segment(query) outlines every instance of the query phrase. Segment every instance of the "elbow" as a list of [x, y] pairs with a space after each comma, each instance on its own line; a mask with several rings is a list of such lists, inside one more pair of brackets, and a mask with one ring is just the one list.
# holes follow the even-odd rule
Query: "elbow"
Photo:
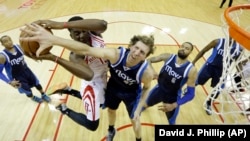
[[92, 80], [94, 76], [94, 72], [92, 71], [88, 71], [87, 73], [84, 71], [79, 70], [77, 73], [72, 73], [79, 78], [83, 79], [87, 81], [91, 81]]
[[105, 31], [107, 28], [108, 23], [104, 20], [101, 20], [100, 25], [101, 28], [102, 26], [102, 30]]
[[92, 80], [94, 76], [94, 72], [90, 71], [92, 72], [88, 73], [88, 75], [82, 75], [82, 78], [86, 80], [87, 81], [91, 81]]

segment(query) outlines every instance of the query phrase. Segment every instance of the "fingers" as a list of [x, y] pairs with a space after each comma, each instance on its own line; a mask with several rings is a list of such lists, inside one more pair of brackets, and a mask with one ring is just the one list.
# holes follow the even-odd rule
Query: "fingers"
[[40, 46], [36, 52], [36, 57], [39, 57], [40, 54], [43, 50]]

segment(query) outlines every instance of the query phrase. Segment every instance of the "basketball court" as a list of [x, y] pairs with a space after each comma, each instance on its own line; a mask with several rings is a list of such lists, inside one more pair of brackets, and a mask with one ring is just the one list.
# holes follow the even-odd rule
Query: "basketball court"
[[[67, 21], [70, 17], [78, 15], [86, 18], [97, 18], [106, 20], [108, 23], [108, 29], [102, 34], [107, 46], [110, 47], [127, 46], [132, 36], [139, 34], [153, 34], [155, 38], [156, 50], [155, 55], [165, 52], [176, 53], [179, 45], [186, 41], [192, 42], [196, 47], [188, 59], [193, 60], [199, 51], [211, 41], [217, 38], [226, 37], [222, 29], [222, 22], [223, 14], [227, 4], [221, 10], [219, 7], [220, 1], [214, 0], [210, 0], [208, 4], [203, 0], [191, 0], [187, 1], [179, 0], [157, 0], [157, 2], [146, 0], [140, 0], [136, 1], [129, 0], [125, 1], [119, 0], [115, 1], [103, 0], [105, 1], [91, 0], [93, 1], [79, 0], [70, 1], [55, 0], [51, 1], [47, 0], [0, 0], [0, 36], [5, 35], [11, 36], [14, 42], [19, 44], [20, 28], [26, 23], [41, 19], [49, 19], [57, 21]], [[24, 95], [19, 94], [17, 90], [1, 81], [0, 84], [0, 109], [1, 113], [0, 122], [0, 139], [7, 141], [64, 141], [73, 140], [78, 141], [82, 140], [91, 141], [105, 141], [108, 126], [107, 109], [101, 110], [101, 117], [98, 129], [94, 132], [90, 131], [74, 122], [66, 116], [62, 115], [55, 107], [59, 102], [65, 101], [68, 107], [78, 112], [84, 112], [81, 101], [73, 97], [65, 95], [55, 95], [51, 96], [52, 102], [48, 104], [47, 103], [37, 104], [29, 99]], [[227, 110], [235, 110], [234, 116], [231, 114], [220, 114], [225, 112], [220, 109], [222, 99], [214, 104], [213, 108], [216, 113], [210, 116], [206, 114], [203, 105], [207, 97], [211, 93], [210, 82], [205, 85], [196, 87], [196, 95], [194, 99], [181, 107], [177, 120], [177, 124], [189, 124], [193, 125], [198, 124], [233, 124], [238, 123], [249, 124], [250, 117], [243, 115], [239, 112], [249, 107], [249, 99], [250, 90], [240, 94], [230, 94], [223, 98], [234, 102], [229, 106], [225, 104]], [[27, 57], [25, 59], [29, 66], [38, 77], [45, 91], [51, 86], [63, 82], [67, 82], [73, 89], [79, 89], [81, 80], [60, 66], [53, 62], [49, 61], [35, 61]], [[142, 126], [142, 139], [145, 141], [154, 141], [154, 124], [160, 124], [168, 125], [168, 123], [164, 113], [157, 110], [157, 105], [143, 112], [141, 116]], [[117, 113], [116, 127], [118, 131], [113, 141], [131, 140], [135, 139], [128, 115], [123, 104], [121, 104]], [[51, 50], [52, 53], [68, 60], [69, 51], [63, 48], [56, 47]], [[53, 34], [66, 38], [71, 39], [67, 29], [63, 30], [53, 30]], [[205, 56], [196, 63], [198, 71], [210, 54], [208, 51]], [[248, 0], [235, 0], [233, 5], [244, 4], [249, 4]], [[250, 16], [246, 16], [241, 22], [243, 24], [249, 24]], [[158, 72], [162, 64], [153, 64]], [[34, 95], [40, 96], [39, 92], [33, 88]], [[154, 80], [152, 85], [157, 84]]]

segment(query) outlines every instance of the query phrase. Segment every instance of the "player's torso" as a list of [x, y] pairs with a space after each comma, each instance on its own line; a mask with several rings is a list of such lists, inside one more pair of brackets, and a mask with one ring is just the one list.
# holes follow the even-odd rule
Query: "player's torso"
[[[210, 64], [219, 68], [222, 68], [223, 62], [224, 51], [226, 40], [223, 38], [221, 38], [219, 42], [216, 46], [217, 47], [213, 48], [211, 56], [207, 59], [207, 62]], [[234, 42], [230, 50], [230, 53], [233, 58], [237, 58], [240, 54], [242, 50], [238, 43]]]
[[168, 60], [166, 60], [160, 72], [158, 80], [158, 83], [160, 87], [168, 87], [168, 89], [179, 89], [186, 82], [188, 74], [190, 69], [193, 65], [188, 61], [183, 64], [180, 65], [176, 63], [176, 59], [177, 57], [176, 55], [172, 55]]
[[[94, 72], [94, 76], [92, 80], [97, 79], [107, 79], [107, 74], [108, 68], [107, 61], [101, 58], [99, 58], [91, 56], [85, 56], [84, 61], [85, 59], [85, 61], [92, 70]], [[105, 48], [105, 44], [103, 39], [101, 37], [93, 35], [94, 34], [90, 34], [91, 40], [91, 46], [97, 48]]]
[[122, 89], [129, 90], [133, 90], [138, 89], [141, 83], [141, 78], [144, 72], [148, 65], [147, 61], [142, 62], [132, 67], [126, 67], [126, 61], [128, 53], [128, 49], [127, 51], [125, 48], [121, 48], [120, 47], [121, 51], [120, 57], [116, 64], [110, 64], [110, 72], [111, 76], [110, 80], [112, 84]]
[[6, 57], [6, 59], [7, 63], [11, 66], [12, 72], [12, 74], [16, 74], [19, 73], [27, 68], [27, 65], [24, 59], [24, 57], [23, 53], [19, 47], [17, 46], [19, 45], [15, 45], [14, 47], [16, 51], [15, 53], [10, 52], [6, 50], [3, 51]]

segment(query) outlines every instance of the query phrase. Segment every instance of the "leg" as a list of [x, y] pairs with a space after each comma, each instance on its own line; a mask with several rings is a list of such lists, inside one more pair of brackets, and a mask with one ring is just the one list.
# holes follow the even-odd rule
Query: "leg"
[[217, 91], [213, 91], [211, 95], [206, 102], [206, 113], [209, 115], [213, 114], [212, 113], [212, 106], [211, 108], [212, 103], [216, 98], [217, 100], [217, 98], [219, 95], [220, 94], [219, 91], [215, 92]]
[[85, 127], [89, 130], [94, 131], [98, 128], [99, 123], [99, 119], [95, 121], [91, 121], [87, 119], [86, 115], [82, 114], [83, 113], [78, 113], [70, 109], [64, 104], [60, 104], [60, 105], [56, 107], [56, 108], [62, 112], [62, 114], [65, 114], [74, 121], [80, 125], [84, 126]]
[[30, 94], [26, 94], [27, 97], [32, 99], [34, 101], [38, 103], [42, 103], [44, 101], [42, 99], [36, 96], [34, 96], [31, 92]]
[[42, 99], [46, 101], [46, 102], [50, 102], [51, 100], [51, 98], [45, 94], [45, 93], [41, 85], [39, 84], [35, 86], [37, 90], [41, 93], [42, 97]]
[[62, 105], [57, 106], [57, 109], [61, 111], [64, 115], [65, 114], [74, 121], [79, 124], [83, 126], [92, 131], [95, 131], [98, 127], [99, 126], [100, 110], [99, 106], [100, 106], [99, 98], [99, 94], [103, 94], [103, 89], [99, 90], [98, 88], [93, 88], [92, 86], [88, 85], [85, 87], [83, 86], [84, 89], [80, 90], [83, 92], [82, 95], [77, 93], [81, 93], [78, 91], [74, 90], [77, 94], [78, 95], [83, 98], [81, 98], [86, 112], [86, 115], [82, 114], [83, 113], [78, 113], [68, 108], [67, 108], [65, 104], [60, 104]]
[[229, 3], [228, 7], [231, 7], [233, 2], [233, 0], [230, 0]]
[[221, 5], [220, 3], [220, 8], [222, 8], [224, 4], [226, 1], [227, 0], [222, 0]]
[[52, 85], [54, 86], [49, 87], [47, 91], [48, 95], [51, 95], [59, 93], [60, 94], [66, 94], [71, 95], [77, 98], [82, 99], [82, 97], [80, 93], [80, 91], [73, 89], [69, 86], [68, 87], [67, 83], [64, 82], [56, 85]]
[[116, 119], [116, 110], [111, 110], [113, 109], [108, 108], [108, 114], [109, 126], [108, 130], [107, 141], [113, 141], [113, 139], [115, 135], [116, 131], [114, 127], [114, 126]]
[[169, 112], [167, 112], [165, 113], [167, 117], [168, 121], [170, 125], [175, 125], [176, 124], [176, 120], [179, 110], [179, 106], [177, 107], [173, 110]]
[[42, 99], [38, 97], [33, 95], [32, 91], [29, 85], [26, 83], [21, 82], [21, 86], [22, 87], [18, 88], [18, 91], [21, 93], [25, 93], [28, 98], [32, 98], [30, 99], [38, 103], [42, 103], [44, 101]]
[[[212, 110], [211, 106], [213, 101], [219, 96], [220, 92], [220, 90], [215, 89], [215, 88], [219, 82], [222, 75], [222, 70], [217, 70], [217, 68], [213, 68], [211, 67], [209, 71], [210, 71], [210, 73], [214, 74], [212, 75], [211, 76], [211, 83], [210, 87], [211, 86], [213, 90], [210, 97], [207, 99], [206, 104], [206, 112], [209, 116], [210, 115], [212, 114]], [[220, 89], [223, 89], [224, 88], [224, 84], [221, 84]]]

